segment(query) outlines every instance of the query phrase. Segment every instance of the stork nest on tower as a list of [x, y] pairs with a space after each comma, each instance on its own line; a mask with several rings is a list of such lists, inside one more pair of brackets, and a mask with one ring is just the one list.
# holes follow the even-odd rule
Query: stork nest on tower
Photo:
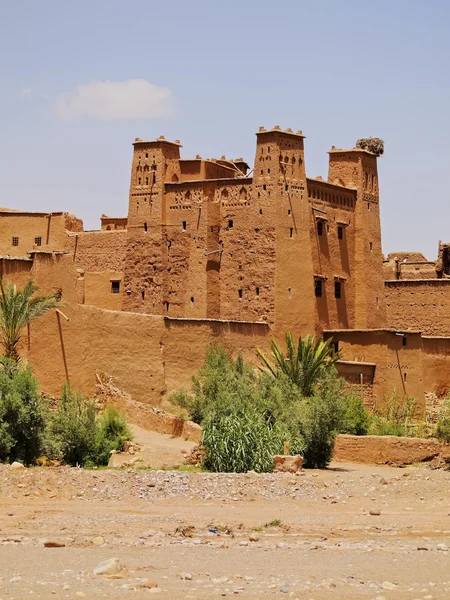
[[357, 140], [356, 144], [356, 148], [358, 148], [369, 151], [379, 158], [384, 152], [384, 142], [381, 138], [370, 137], [368, 138], [362, 138]]

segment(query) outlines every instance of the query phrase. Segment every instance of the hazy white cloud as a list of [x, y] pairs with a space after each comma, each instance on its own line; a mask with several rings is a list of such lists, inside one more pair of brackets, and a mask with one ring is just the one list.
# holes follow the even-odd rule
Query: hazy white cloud
[[19, 93], [20, 96], [23, 97], [27, 97], [31, 95], [31, 88], [22, 88]]
[[119, 82], [104, 81], [78, 85], [73, 92], [58, 94], [56, 98], [56, 107], [58, 115], [66, 117], [88, 116], [107, 120], [118, 119], [140, 119], [164, 117], [174, 113], [174, 105], [170, 89], [156, 86], [144, 79], [132, 79]]

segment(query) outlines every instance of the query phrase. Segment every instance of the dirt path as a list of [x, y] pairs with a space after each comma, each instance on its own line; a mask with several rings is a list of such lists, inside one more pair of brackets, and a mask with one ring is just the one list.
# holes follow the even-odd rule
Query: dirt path
[[[276, 598], [325, 599], [450, 599], [450, 509], [450, 473], [422, 468], [401, 469], [340, 464], [327, 471], [311, 471], [299, 476], [278, 474], [238, 475], [133, 470], [121, 471], [88, 471], [64, 468], [15, 471], [0, 466], [0, 599], [46, 598], [147, 598], [156, 593], [162, 599], [202, 600], [232, 596], [244, 599]], [[93, 569], [104, 559], [118, 558], [127, 568], [115, 578], [93, 575]], [[43, 547], [48, 540], [66, 545], [58, 548]], [[156, 583], [156, 588], [142, 588]]]

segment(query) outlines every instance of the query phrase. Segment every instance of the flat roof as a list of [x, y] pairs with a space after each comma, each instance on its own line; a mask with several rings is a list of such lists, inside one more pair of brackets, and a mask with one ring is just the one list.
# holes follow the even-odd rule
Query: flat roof
[[0, 215], [27, 216], [60, 216], [64, 214], [69, 214], [64, 211], [56, 212], [49, 211], [45, 212], [29, 211], [23, 211], [11, 209], [0, 209]]
[[350, 334], [355, 333], [368, 333], [383, 332], [388, 333], [411, 334], [418, 334], [422, 333], [421, 330], [406, 330], [387, 328], [375, 328], [371, 329], [369, 328], [367, 329], [341, 329], [327, 330], [323, 330], [323, 333], [346, 333]]
[[243, 183], [252, 183], [253, 179], [252, 177], [236, 177], [234, 178], [220, 178], [208, 179], [190, 180], [174, 182], [165, 182], [165, 186], [178, 186], [187, 185], [195, 183], [195, 184], [209, 182], [218, 182]]
[[339, 153], [350, 153], [354, 152], [359, 153], [363, 153], [367, 154], [371, 156], [377, 157], [377, 155], [365, 149], [360, 148], [344, 149], [333, 148], [328, 152], [328, 154]]
[[376, 367], [376, 363], [367, 362], [361, 361], [337, 360], [339, 361], [335, 361], [339, 364], [358, 365]]
[[173, 142], [170, 141], [165, 139], [164, 136], [161, 136], [155, 140], [141, 140], [140, 138], [136, 138], [134, 142], [133, 141], [133, 145], [141, 145], [165, 143], [179, 147], [183, 147], [179, 140], [176, 140]]
[[271, 129], [267, 129], [267, 131], [264, 127], [260, 127], [260, 129], [256, 133], [257, 137], [259, 135], [271, 133], [283, 134], [284, 135], [297, 137], [302, 139], [306, 138], [305, 137], [300, 129], [296, 133], [289, 129], [283, 131], [280, 127], [276, 126]]
[[355, 188], [350, 188], [334, 183], [333, 183], [319, 179], [314, 178], [306, 177], [307, 182], [311, 182], [315, 184], [324, 185], [336, 188], [339, 190], [344, 190], [352, 193], [356, 195], [357, 191]]

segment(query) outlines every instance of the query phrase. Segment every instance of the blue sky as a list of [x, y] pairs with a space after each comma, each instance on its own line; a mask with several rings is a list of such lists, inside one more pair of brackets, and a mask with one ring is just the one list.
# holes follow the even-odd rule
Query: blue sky
[[378, 136], [385, 140], [385, 154], [379, 161], [381, 197], [383, 251], [416, 250], [435, 259], [439, 239], [450, 241], [450, 200], [445, 181], [450, 168], [450, 5], [449, 1], [381, 0], [375, 2], [322, 0], [246, 1], [153, 1], [79, 0], [72, 2], [45, 0], [0, 0], [0, 115], [0, 206], [32, 210], [67, 210], [84, 219], [85, 228], [98, 228], [100, 215], [126, 216], [132, 143], [135, 137], [181, 139], [183, 156], [244, 156], [252, 165], [258, 126], [302, 129], [306, 137], [306, 165], [308, 176], [327, 175], [327, 152], [332, 146], [352, 148], [359, 137]]

